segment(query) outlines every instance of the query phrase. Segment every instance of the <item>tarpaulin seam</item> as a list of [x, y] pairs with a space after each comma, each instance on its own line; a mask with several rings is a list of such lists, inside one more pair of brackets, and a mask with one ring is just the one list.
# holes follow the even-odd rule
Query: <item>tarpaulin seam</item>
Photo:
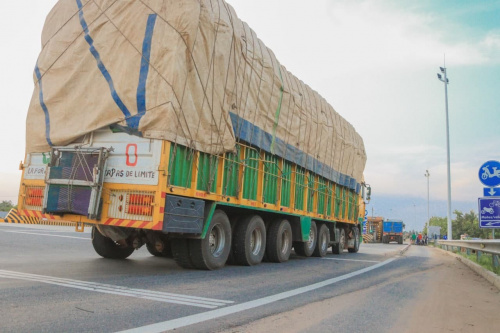
[[281, 66], [278, 67], [279, 71], [281, 83], [280, 92], [280, 98], [277, 109], [275, 113], [275, 119], [273, 127], [272, 140], [271, 147], [271, 151], [274, 155], [274, 149], [276, 137], [276, 132], [280, 115], [282, 102], [283, 98], [284, 86], [283, 79], [281, 71]]
[[53, 144], [50, 138], [50, 118], [49, 114], [48, 109], [44, 101], [42, 83], [42, 79], [38, 64], [36, 64], [35, 69], [35, 73], [38, 81], [39, 89], [39, 98], [40, 104], [44, 112], [45, 118], [45, 132], [46, 140], [49, 145], [49, 146], [53, 146]]
[[[99, 53], [94, 46], [94, 42], [89, 33], [89, 30], [83, 14], [83, 8], [81, 0], [75, 0], [77, 4], [79, 11], [79, 20], [85, 34], [85, 39], [90, 46], [89, 50], [94, 57], [97, 63], [99, 69], [107, 82], [113, 99], [122, 112], [126, 117], [130, 117], [131, 115], [128, 109], [118, 95], [114, 86], [111, 76], [103, 63]], [[128, 126], [129, 124], [129, 119], [126, 119]]]
[[137, 91], [137, 110], [138, 112], [136, 116], [132, 117], [128, 123], [131, 128], [138, 129], [141, 117], [145, 114], [146, 110], [146, 85], [149, 71], [151, 51], [151, 46], [154, 28], [157, 16], [156, 14], [150, 14], [148, 17], [144, 40], [143, 39], [140, 73], [138, 86]]

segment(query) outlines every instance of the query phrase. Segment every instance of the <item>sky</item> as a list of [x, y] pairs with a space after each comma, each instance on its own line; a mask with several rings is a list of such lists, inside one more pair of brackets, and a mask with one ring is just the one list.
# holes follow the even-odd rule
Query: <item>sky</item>
[[[427, 178], [423, 175], [429, 170], [429, 198], [430, 216], [447, 216], [446, 128], [444, 84], [436, 78], [440, 67], [446, 66], [449, 80], [448, 91], [451, 164], [451, 191], [452, 210], [477, 211], [477, 199], [482, 196], [483, 187], [478, 178], [479, 167], [487, 160], [500, 160], [500, 36], [500, 0], [476, 1], [452, 0], [378, 0], [374, 1], [352, 0], [227, 0], [235, 9], [238, 16], [247, 22], [287, 69], [318, 92], [346, 119], [351, 123], [363, 138], [368, 158], [364, 177], [373, 189], [372, 199], [367, 208], [369, 215], [403, 219], [409, 229], [422, 229], [427, 219]], [[0, 164], [0, 200], [16, 202], [20, 178], [19, 163], [24, 159], [26, 114], [33, 90], [33, 69], [40, 50], [40, 37], [45, 18], [56, 0], [0, 1], [0, 39], [2, 43], [0, 89], [2, 123], [0, 133], [2, 160]]]

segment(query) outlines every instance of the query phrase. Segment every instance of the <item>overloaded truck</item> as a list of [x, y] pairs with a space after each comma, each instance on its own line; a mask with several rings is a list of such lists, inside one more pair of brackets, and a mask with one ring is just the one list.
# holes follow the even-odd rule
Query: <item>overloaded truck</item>
[[383, 222], [382, 242], [385, 243], [389, 243], [394, 241], [399, 243], [397, 244], [403, 244], [403, 221], [389, 220]]
[[42, 34], [42, 49], [34, 70], [35, 86], [27, 117], [27, 142], [18, 205], [21, 214], [42, 219], [73, 221], [78, 232], [92, 225], [92, 243], [96, 252], [104, 258], [125, 259], [144, 244], [154, 256], [172, 256], [181, 267], [213, 270], [226, 264], [255, 265], [262, 261], [283, 262], [288, 260], [292, 249], [300, 256], [324, 256], [330, 246], [334, 253], [357, 252], [360, 245], [360, 225], [370, 190], [363, 178], [366, 156], [362, 137], [321, 96], [286, 70], [250, 28], [237, 17], [232, 7], [222, 0], [146, 0], [140, 1], [60, 0], [48, 15]]

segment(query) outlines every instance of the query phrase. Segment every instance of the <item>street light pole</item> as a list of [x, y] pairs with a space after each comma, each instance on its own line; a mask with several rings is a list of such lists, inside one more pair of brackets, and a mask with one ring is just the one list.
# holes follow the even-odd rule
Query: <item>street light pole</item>
[[427, 213], [428, 217], [427, 226], [427, 237], [429, 234], [430, 221], [429, 206], [429, 182], [430, 174], [428, 170], [425, 171], [427, 172], [423, 175], [427, 178]]
[[443, 82], [445, 87], [445, 96], [446, 118], [446, 126], [447, 148], [447, 182], [448, 190], [447, 211], [447, 229], [448, 239], [452, 241], [452, 233], [451, 210], [451, 187], [450, 164], [450, 154], [449, 131], [449, 124], [448, 107], [448, 103], [447, 86], [449, 82], [447, 76], [446, 67], [440, 67], [441, 72], [445, 76], [443, 77], [438, 73], [437, 75], [439, 80]]

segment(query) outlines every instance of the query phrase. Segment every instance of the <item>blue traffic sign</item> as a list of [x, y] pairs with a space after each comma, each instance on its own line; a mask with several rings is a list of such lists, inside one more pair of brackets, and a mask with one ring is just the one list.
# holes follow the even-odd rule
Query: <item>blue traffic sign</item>
[[486, 186], [491, 187], [495, 187], [500, 185], [500, 162], [491, 160], [486, 162], [480, 167], [478, 175], [481, 182]]
[[500, 198], [478, 198], [479, 216], [479, 224], [480, 228], [500, 228]]
[[486, 197], [500, 197], [500, 188], [496, 188], [490, 187], [488, 188], [483, 188], [483, 196]]

